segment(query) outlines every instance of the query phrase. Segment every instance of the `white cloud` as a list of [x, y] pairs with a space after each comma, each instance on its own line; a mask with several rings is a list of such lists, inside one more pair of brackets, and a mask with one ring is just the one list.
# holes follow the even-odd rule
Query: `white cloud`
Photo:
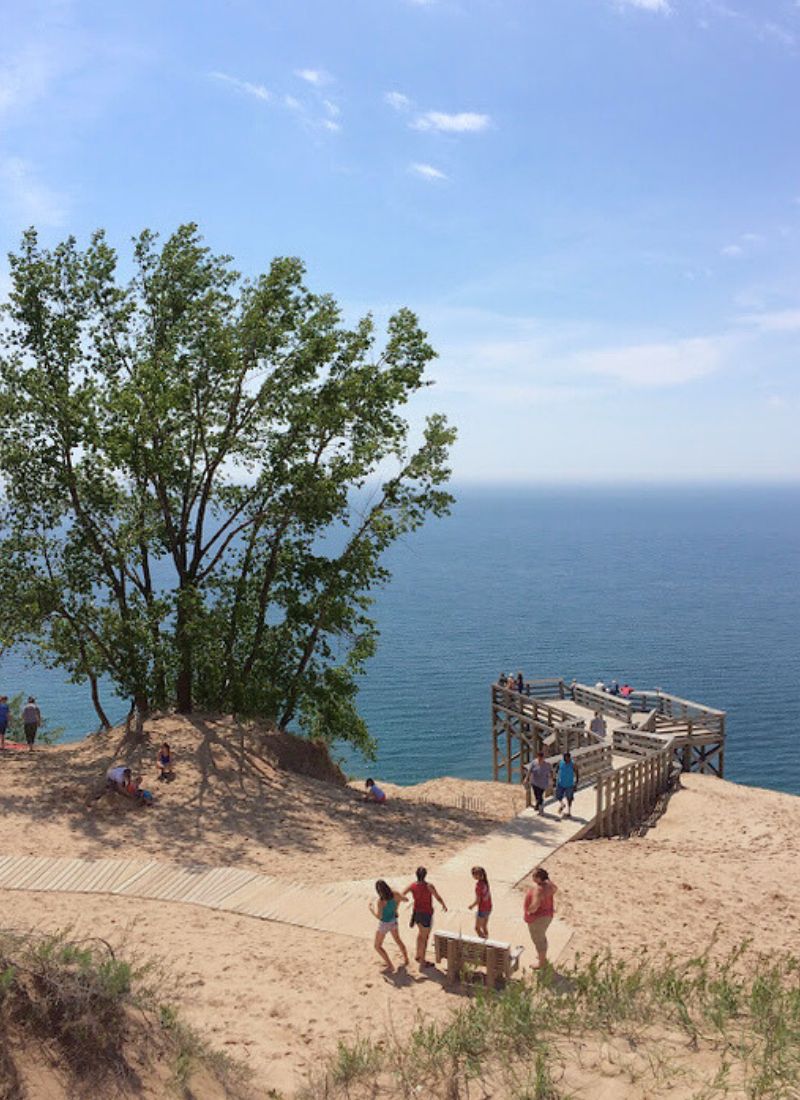
[[[404, 94], [396, 91], [391, 91], [384, 94], [384, 101], [395, 110], [399, 112], [406, 112], [412, 107], [412, 100]], [[800, 196], [797, 201], [800, 202]]]
[[33, 45], [24, 49], [6, 63], [0, 70], [0, 115], [27, 106], [43, 97], [48, 91], [57, 71], [53, 59], [41, 46]]
[[209, 74], [213, 79], [227, 84], [240, 92], [262, 101], [267, 102], [271, 101], [273, 97], [271, 92], [263, 85], [241, 80], [237, 78], [221, 72], [215, 71]]
[[320, 123], [322, 128], [330, 132], [337, 133], [341, 131], [341, 125], [333, 119], [322, 119]]
[[632, 7], [642, 10], [667, 14], [671, 12], [671, 7], [667, 0], [616, 0], [617, 6], [621, 8], [628, 7]]
[[449, 178], [444, 172], [431, 165], [423, 163], [415, 163], [409, 166], [409, 171], [421, 178], [431, 181], [445, 181]]
[[469, 112], [464, 112], [451, 114], [437, 111], [428, 111], [418, 117], [410, 124], [412, 128], [423, 131], [432, 131], [452, 133], [463, 132], [477, 132], [485, 130], [490, 124], [491, 120], [489, 115]]
[[323, 99], [323, 105], [325, 109], [332, 118], [338, 118], [341, 114], [341, 110], [337, 104], [328, 99]]
[[788, 309], [784, 310], [745, 314], [738, 319], [741, 323], [752, 326], [762, 332], [772, 333], [783, 332], [795, 332], [800, 331], [800, 309]]
[[295, 76], [304, 81], [316, 87], [320, 87], [331, 82], [331, 76], [323, 70], [311, 69], [305, 69], [295, 70]]
[[705, 377], [719, 369], [723, 359], [723, 343], [721, 339], [695, 338], [661, 343], [643, 344], [578, 352], [564, 360], [564, 366], [577, 371], [603, 376], [636, 387], [659, 387], [679, 385]]
[[744, 249], [741, 245], [735, 244], [730, 244], [725, 246], [720, 250], [720, 254], [729, 258], [737, 258], [744, 255]]
[[64, 197], [39, 180], [33, 167], [29, 161], [13, 156], [0, 160], [0, 191], [4, 200], [2, 204], [6, 209], [6, 219], [16, 227], [34, 225], [38, 227], [62, 225], [66, 216], [66, 205]]

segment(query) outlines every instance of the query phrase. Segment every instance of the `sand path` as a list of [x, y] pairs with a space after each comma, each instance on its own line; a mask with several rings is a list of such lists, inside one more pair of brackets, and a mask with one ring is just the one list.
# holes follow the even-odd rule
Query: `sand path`
[[[367, 906], [375, 892], [372, 879], [313, 885], [289, 881], [242, 868], [193, 866], [158, 861], [20, 856], [1, 856], [0, 861], [0, 889], [110, 895], [185, 903], [285, 924], [369, 940], [374, 935], [375, 921]], [[462, 896], [473, 864], [490, 868], [494, 906], [490, 926], [492, 938], [515, 944], [525, 940], [518, 883], [538, 864], [566, 842], [581, 834], [590, 822], [594, 805], [594, 787], [577, 792], [572, 819], [560, 819], [551, 811], [541, 818], [529, 809], [475, 841], [432, 872], [430, 877], [445, 900]], [[475, 915], [462, 905], [437, 914], [436, 927], [471, 935]], [[557, 918], [551, 929], [551, 958], [555, 961], [567, 945], [573, 931]], [[403, 890], [409, 883], [396, 881], [391, 884]]]

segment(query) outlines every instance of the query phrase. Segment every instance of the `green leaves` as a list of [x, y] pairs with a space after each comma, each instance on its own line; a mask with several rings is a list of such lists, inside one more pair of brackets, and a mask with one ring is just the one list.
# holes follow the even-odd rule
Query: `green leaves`
[[297, 719], [313, 735], [346, 739], [369, 751], [370, 737], [356, 710], [357, 678], [376, 641], [368, 610], [372, 590], [387, 578], [380, 557], [393, 541], [449, 507], [447, 455], [455, 434], [439, 414], [429, 418], [419, 447], [408, 452], [409, 428], [400, 411], [426, 383], [425, 370], [435, 354], [410, 310], [392, 316], [381, 354], [371, 316], [348, 328], [334, 299], [308, 290], [300, 260], [279, 257], [265, 274], [248, 283], [204, 246], [195, 225], [185, 225], [162, 244], [147, 230], [134, 243], [135, 274], [127, 284], [119, 282], [116, 254], [99, 231], [82, 253], [72, 238], [48, 251], [30, 231], [11, 260], [12, 289], [2, 331], [0, 395], [4, 445], [0, 448], [0, 615], [10, 643], [34, 648], [77, 679], [109, 678], [118, 691], [145, 705], [236, 711], [288, 724]]

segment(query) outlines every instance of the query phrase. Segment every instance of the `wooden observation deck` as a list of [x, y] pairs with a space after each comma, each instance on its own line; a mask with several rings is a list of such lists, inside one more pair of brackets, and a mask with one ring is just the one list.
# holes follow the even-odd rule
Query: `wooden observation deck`
[[[527, 766], [540, 749], [554, 763], [563, 752], [571, 751], [580, 771], [582, 786], [591, 781], [597, 786], [597, 811], [593, 831], [597, 836], [624, 832], [648, 814], [677, 769], [724, 776], [725, 713], [657, 689], [636, 691], [625, 697], [572, 681], [547, 679], [522, 682], [521, 692], [515, 680], [491, 685], [493, 778], [524, 783]], [[601, 714], [602, 724], [594, 720]]]

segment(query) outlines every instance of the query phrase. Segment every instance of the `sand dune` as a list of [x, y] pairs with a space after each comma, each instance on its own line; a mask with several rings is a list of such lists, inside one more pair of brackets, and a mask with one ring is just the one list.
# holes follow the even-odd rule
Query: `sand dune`
[[[256, 735], [229, 722], [167, 718], [154, 722], [149, 734], [154, 745], [166, 736], [176, 748], [180, 774], [172, 785], [153, 784], [152, 746], [145, 751], [146, 783], [155, 787], [159, 803], [151, 810], [116, 812], [84, 800], [119, 745], [118, 733], [91, 739], [80, 745], [0, 760], [0, 799], [5, 821], [0, 854], [136, 857], [252, 867], [280, 877], [325, 882], [376, 875], [410, 877], [418, 861], [434, 867], [519, 809], [520, 790], [500, 784], [442, 780], [407, 789], [389, 787], [392, 802], [382, 811], [362, 804], [358, 790], [287, 770], [268, 753], [258, 758]], [[464, 994], [447, 990], [440, 972], [401, 971], [393, 980], [383, 976], [368, 942], [170, 903], [123, 898], [2, 891], [0, 897], [5, 927], [73, 928], [79, 935], [99, 934], [163, 965], [165, 993], [173, 988], [189, 1019], [218, 1045], [252, 1065], [264, 1089], [294, 1090], [338, 1040], [387, 1028], [401, 1034], [420, 1014], [441, 1018]], [[641, 839], [577, 842], [561, 849], [547, 861], [559, 889], [559, 913], [576, 929], [571, 949], [585, 953], [606, 947], [627, 953], [667, 946], [681, 955], [705, 948], [716, 933], [716, 951], [723, 952], [750, 936], [767, 952], [795, 951], [800, 938], [800, 799], [688, 775], [657, 827]], [[463, 798], [479, 809], [457, 808]]]

